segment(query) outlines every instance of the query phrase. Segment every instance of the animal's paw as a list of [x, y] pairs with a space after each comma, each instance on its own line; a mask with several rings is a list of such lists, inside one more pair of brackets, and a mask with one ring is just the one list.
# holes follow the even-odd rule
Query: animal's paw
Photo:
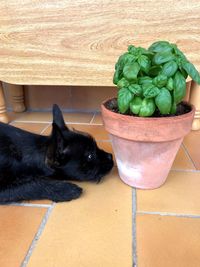
[[51, 198], [54, 202], [61, 202], [68, 201], [79, 198], [82, 192], [82, 188], [74, 184], [64, 182], [60, 182], [55, 185], [55, 186], [53, 194]]

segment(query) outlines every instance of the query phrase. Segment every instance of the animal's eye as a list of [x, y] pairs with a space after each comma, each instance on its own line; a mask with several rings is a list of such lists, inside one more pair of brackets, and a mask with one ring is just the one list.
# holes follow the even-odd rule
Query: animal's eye
[[88, 160], [91, 160], [92, 158], [92, 154], [89, 154], [87, 157]]

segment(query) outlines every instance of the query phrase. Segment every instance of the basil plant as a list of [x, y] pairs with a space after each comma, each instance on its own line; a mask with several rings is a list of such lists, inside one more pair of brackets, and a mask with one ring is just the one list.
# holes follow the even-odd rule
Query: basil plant
[[119, 111], [122, 113], [130, 112], [141, 117], [146, 117], [153, 116], [156, 110], [159, 110], [160, 114], [164, 115], [176, 113], [177, 106], [183, 99], [186, 93], [186, 80], [188, 75], [196, 82], [200, 85], [200, 75], [192, 63], [190, 63], [183, 53], [179, 50], [177, 46], [166, 41], [159, 41], [154, 43], [147, 49], [140, 47], [136, 47], [132, 45], [128, 46], [128, 51], [120, 56], [115, 66], [115, 71], [113, 79], [114, 84], [116, 84], [118, 88], [118, 94], [117, 99]]

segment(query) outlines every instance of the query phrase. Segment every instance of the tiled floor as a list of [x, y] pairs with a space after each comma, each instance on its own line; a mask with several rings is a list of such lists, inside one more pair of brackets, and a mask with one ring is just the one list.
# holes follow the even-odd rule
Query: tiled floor
[[[130, 267], [134, 266], [143, 267], [196, 267], [200, 266], [200, 131], [190, 133], [185, 139], [183, 144], [178, 153], [166, 183], [160, 189], [150, 190], [135, 190], [121, 182], [118, 176], [116, 164], [111, 173], [99, 184], [81, 183], [84, 193], [80, 199], [66, 203], [56, 204], [48, 200], [28, 202], [0, 207], [0, 267], [120, 267]], [[100, 114], [86, 114], [74, 113], [65, 115], [65, 120], [69, 127], [82, 131], [87, 131], [95, 137], [99, 146], [112, 153], [112, 148], [107, 134], [102, 125], [102, 120]], [[51, 113], [30, 113], [11, 114], [12, 120], [11, 124], [36, 133], [49, 134], [51, 129]]]

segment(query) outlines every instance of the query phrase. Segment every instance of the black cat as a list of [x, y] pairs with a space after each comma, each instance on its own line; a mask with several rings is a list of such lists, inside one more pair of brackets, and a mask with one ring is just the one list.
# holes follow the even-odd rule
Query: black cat
[[53, 115], [52, 132], [50, 136], [44, 136], [31, 133], [0, 122], [0, 203], [15, 202], [25, 200], [30, 200], [49, 199], [56, 202], [67, 201], [80, 197], [82, 189], [76, 185], [65, 181], [66, 180], [89, 181], [98, 181], [112, 169], [113, 165], [112, 155], [98, 148], [94, 139], [88, 134], [78, 132], [69, 130], [65, 124], [62, 114], [58, 106], [54, 104], [53, 109]]

